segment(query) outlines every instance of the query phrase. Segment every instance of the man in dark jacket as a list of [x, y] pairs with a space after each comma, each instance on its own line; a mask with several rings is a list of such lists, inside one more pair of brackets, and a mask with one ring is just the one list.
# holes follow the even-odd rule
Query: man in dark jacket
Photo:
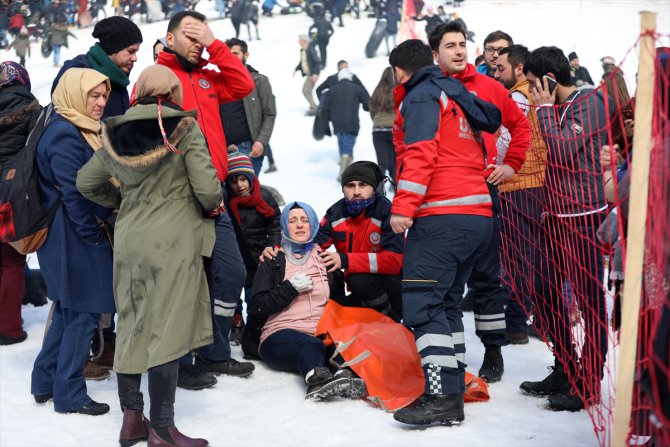
[[316, 40], [319, 47], [321, 59], [321, 68], [325, 68], [327, 55], [327, 48], [330, 38], [334, 32], [334, 30], [330, 22], [325, 17], [323, 12], [317, 13], [314, 18], [314, 22], [309, 29], [309, 35], [316, 33]]
[[322, 97], [321, 111], [323, 119], [331, 121], [338, 141], [340, 160], [339, 180], [343, 172], [351, 163], [353, 159], [353, 150], [360, 127], [359, 114], [359, 103], [365, 111], [369, 111], [369, 94], [363, 86], [353, 82], [353, 75], [348, 68], [344, 68], [338, 72], [338, 81], [330, 87], [329, 92]]
[[303, 87], [302, 92], [309, 104], [309, 109], [306, 114], [308, 117], [316, 115], [317, 105], [314, 99], [312, 91], [318, 79], [321, 69], [321, 60], [316, 47], [316, 42], [313, 38], [312, 40], [306, 35], [299, 35], [299, 44], [301, 48], [300, 53], [300, 60], [293, 73], [300, 71], [305, 80]]
[[143, 40], [140, 28], [127, 18], [114, 16], [99, 21], [94, 28], [92, 36], [99, 41], [92, 46], [86, 54], [77, 55], [74, 59], [66, 61], [54, 80], [51, 89], [53, 93], [63, 73], [70, 68], [91, 68], [104, 74], [109, 77], [111, 85], [110, 96], [104, 111], [103, 118], [121, 115], [129, 108], [129, 96], [127, 88], [130, 82], [129, 75], [137, 59], [137, 53]]
[[[558, 47], [540, 47], [532, 52], [523, 69], [530, 84], [531, 102], [538, 106], [537, 114], [540, 132], [548, 148], [549, 160], [546, 173], [546, 216], [540, 234], [540, 246], [544, 251], [541, 256], [539, 289], [535, 295], [534, 314], [538, 325], [553, 342], [554, 369], [546, 379], [536, 382], [526, 381], [520, 385], [521, 390], [534, 396], [548, 396], [549, 409], [556, 411], [577, 411], [599, 403], [604, 363], [607, 352], [607, 308], [600, 280], [604, 274], [603, 257], [595, 234], [607, 209], [600, 165], [600, 148], [606, 142], [608, 121], [613, 110], [607, 111], [602, 94], [591, 89], [577, 89], [571, 81], [569, 60]], [[578, 342], [572, 332], [567, 300], [562, 291], [566, 280], [571, 284], [574, 297], [582, 313], [586, 337], [579, 354], [574, 350]], [[551, 86], [547, 77], [555, 79], [555, 87]]]
[[[340, 60], [337, 64], [337, 70], [338, 72], [334, 74], [327, 77], [325, 81], [320, 84], [316, 89], [317, 98], [321, 101], [321, 97], [323, 93], [329, 89], [336, 83], [338, 82], [338, 75], [339, 71], [345, 68], [349, 68], [348, 62], [345, 60]], [[363, 85], [359, 78], [353, 73], [352, 81], [356, 84], [363, 86]]]
[[275, 99], [268, 78], [246, 63], [249, 56], [248, 48], [245, 41], [232, 37], [225, 42], [230, 50], [248, 69], [254, 81], [255, 89], [243, 99], [220, 105], [221, 120], [224, 125], [224, 131], [227, 144], [234, 144], [240, 151], [251, 159], [255, 176], [259, 176], [262, 166], [265, 149], [268, 148], [274, 126], [276, 115]]
[[579, 59], [576, 52], [571, 52], [568, 57], [570, 65], [571, 71], [571, 76], [572, 84], [577, 87], [581, 87], [586, 84], [593, 86], [594, 84], [589, 72], [586, 67], [580, 66]]
[[401, 275], [404, 241], [403, 235], [394, 233], [390, 227], [391, 202], [376, 190], [382, 183], [384, 176], [378, 165], [370, 161], [360, 161], [352, 164], [343, 172], [341, 182], [344, 197], [331, 206], [322, 220], [315, 241], [326, 251], [332, 244], [337, 252], [323, 251], [320, 255], [330, 271], [344, 269], [346, 282], [351, 293], [344, 304], [356, 306], [373, 308], [399, 321], [402, 315], [402, 298]]

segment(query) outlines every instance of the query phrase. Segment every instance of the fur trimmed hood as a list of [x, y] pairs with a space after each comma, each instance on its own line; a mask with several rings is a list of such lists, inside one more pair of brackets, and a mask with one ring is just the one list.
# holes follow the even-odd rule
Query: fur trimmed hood
[[[125, 178], [126, 183], [134, 183], [140, 181], [152, 172], [168, 156], [182, 156], [171, 151], [164, 143], [158, 122], [156, 105], [138, 105], [128, 110], [127, 114], [108, 119], [103, 127], [101, 139], [102, 145], [101, 149], [108, 156], [110, 161], [118, 167], [117, 174]], [[169, 142], [179, 149], [184, 139], [197, 124], [194, 113], [172, 109], [164, 106], [162, 122]]]

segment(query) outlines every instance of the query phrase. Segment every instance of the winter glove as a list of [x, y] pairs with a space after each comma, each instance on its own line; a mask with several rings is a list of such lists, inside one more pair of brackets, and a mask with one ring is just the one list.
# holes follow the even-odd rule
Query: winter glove
[[311, 278], [303, 272], [300, 272], [288, 280], [294, 288], [300, 293], [303, 293], [312, 290], [313, 286], [313, 283]]

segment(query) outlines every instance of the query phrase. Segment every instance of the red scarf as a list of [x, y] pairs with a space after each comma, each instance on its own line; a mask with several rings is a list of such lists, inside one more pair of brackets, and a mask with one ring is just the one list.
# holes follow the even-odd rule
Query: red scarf
[[272, 217], [275, 213], [274, 209], [263, 200], [261, 192], [261, 186], [257, 178], [254, 175], [252, 186], [250, 190], [250, 195], [245, 197], [233, 196], [229, 201], [229, 206], [238, 223], [240, 222], [239, 207], [246, 208], [255, 208], [260, 213], [266, 217]]

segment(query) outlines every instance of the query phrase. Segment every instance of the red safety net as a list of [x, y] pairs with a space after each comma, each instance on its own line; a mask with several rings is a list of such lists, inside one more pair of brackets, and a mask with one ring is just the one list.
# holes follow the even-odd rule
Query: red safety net
[[[637, 67], [637, 61], [630, 61], [641, 51], [649, 51], [636, 43], [618, 66], [608, 66], [598, 88], [580, 87], [554, 107], [531, 107], [528, 114], [532, 127], [532, 139], [525, 166], [501, 189], [502, 217], [501, 243], [504, 285], [510, 289], [509, 312], [516, 308], [527, 316], [555, 355], [555, 368], [565, 371], [572, 387], [571, 392], [581, 399], [592, 421], [598, 444], [611, 444], [619, 342], [626, 242], [630, 165], [634, 156], [633, 141], [635, 100], [627, 89], [635, 93], [635, 73], [624, 73], [621, 67]], [[670, 445], [668, 434], [669, 377], [668, 342], [670, 327], [669, 263], [670, 243], [670, 161], [668, 111], [669, 63], [657, 56], [655, 70], [651, 165], [643, 293], [639, 325], [638, 356], [629, 442], [656, 440], [657, 445]], [[541, 380], [545, 377], [530, 378], [526, 380]]]

